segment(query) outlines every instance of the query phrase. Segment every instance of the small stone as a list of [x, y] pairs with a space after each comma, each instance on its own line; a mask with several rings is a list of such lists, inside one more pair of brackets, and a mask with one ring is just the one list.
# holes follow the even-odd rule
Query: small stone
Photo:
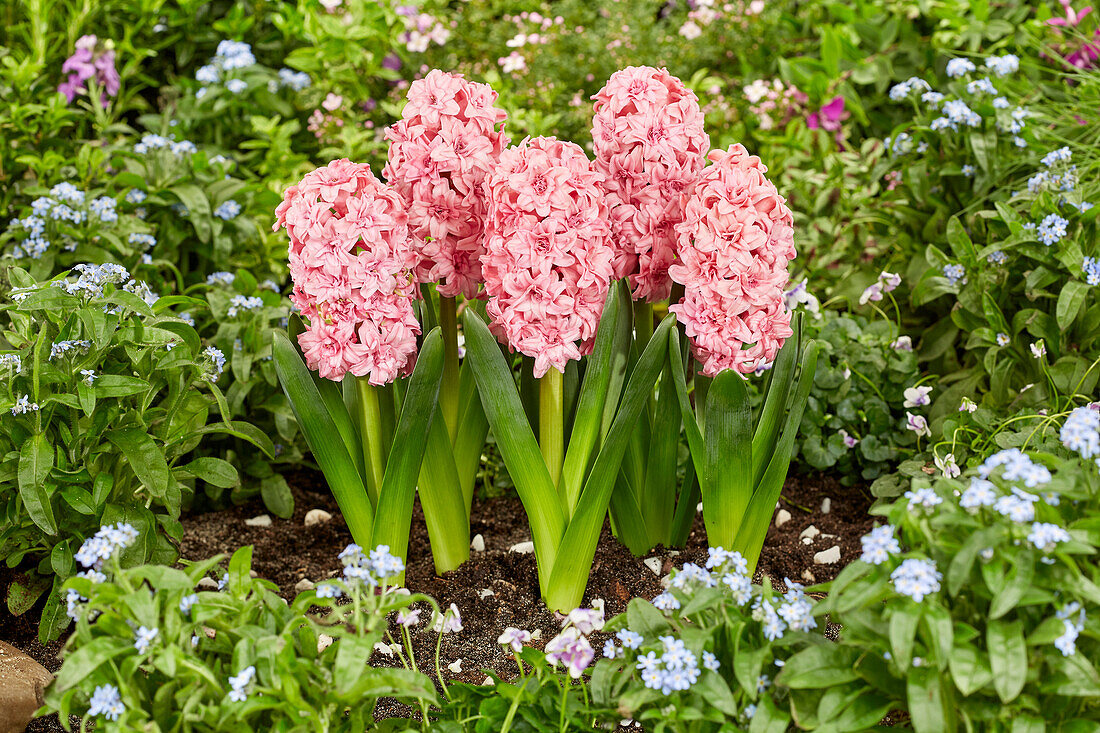
[[792, 519], [791, 513], [785, 509], [780, 509], [777, 513], [774, 522], [777, 529], [781, 527]]
[[249, 573], [251, 578], [258, 578], [259, 576], [258, 572], [250, 569]]
[[316, 508], [308, 511], [304, 518], [304, 525], [308, 527], [322, 524], [332, 520], [332, 514], [322, 509]]
[[814, 555], [814, 563], [819, 565], [834, 564], [840, 561], [841, 555], [841, 551], [839, 545], [834, 545], [826, 550], [819, 552]]
[[663, 562], [660, 558], [655, 557], [651, 558], [647, 558], [642, 562], [656, 575], [660, 575], [663, 566]]
[[810, 538], [811, 540], [815, 538], [820, 534], [820, 530], [813, 525], [811, 525], [806, 528], [800, 533], [800, 538]]
[[272, 520], [270, 516], [266, 514], [263, 514], [244, 521], [247, 526], [258, 527], [268, 527], [272, 526]]
[[308, 579], [304, 578], [299, 580], [294, 587], [295, 592], [298, 593], [306, 592], [315, 588], [315, 584]]
[[212, 578], [204, 576], [197, 581], [197, 588], [204, 591], [218, 591], [218, 582]]
[[462, 659], [456, 659], [455, 661], [448, 665], [448, 669], [454, 674], [462, 674]]
[[385, 656], [390, 657], [394, 656], [394, 652], [389, 645], [381, 642], [377, 642], [374, 646], [374, 650], [377, 651]]
[[677, 550], [670, 550], [666, 553], [671, 557], [675, 557], [680, 556], [681, 552]]
[[530, 554], [534, 552], [534, 545], [533, 541], [527, 541], [514, 544], [509, 549], [510, 552], [514, 552], [520, 554]]
[[488, 675], [482, 683], [481, 682], [482, 686], [494, 686], [495, 684], [494, 680], [490, 677]]
[[697, 505], [697, 513], [701, 513], [703, 510], [703, 504], [704, 503], [700, 502]]
[[477, 534], [472, 538], [470, 546], [471, 550], [478, 552], [485, 552], [485, 542], [483, 537], [481, 534]]
[[814, 540], [809, 537], [803, 537], [801, 540], [802, 544], [807, 545], [812, 545]]
[[815, 583], [816, 579], [812, 572], [809, 569], [805, 569], [801, 575], [802, 580], [808, 583]]
[[203, 633], [210, 639], [215, 639], [217, 632], [214, 628], [203, 626]]
[[483, 599], [494, 596], [496, 594], [490, 589], [482, 589], [479, 593], [479, 598]]
[[660, 585], [667, 591], [671, 586], [671, 574], [669, 574], [659, 579]]
[[831, 498], [827, 497], [823, 499], [821, 507], [821, 512], [824, 514], [829, 514], [831, 510]]
[[542, 635], [542, 629], [535, 629], [531, 635], [532, 640], [537, 640], [541, 639]]
[[18, 649], [4, 642], [0, 642], [0, 733], [21, 733], [33, 717], [34, 712], [44, 704], [43, 691], [53, 678], [52, 674], [38, 662]]
[[329, 635], [323, 633], [318, 635], [317, 642], [317, 653], [320, 654], [326, 649], [334, 643], [334, 638]]

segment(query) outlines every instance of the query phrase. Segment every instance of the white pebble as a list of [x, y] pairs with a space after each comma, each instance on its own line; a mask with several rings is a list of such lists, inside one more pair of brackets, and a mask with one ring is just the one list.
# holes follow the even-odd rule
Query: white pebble
[[661, 577], [659, 582], [664, 589], [667, 590], [671, 587], [671, 574]]
[[813, 583], [816, 582], [816, 579], [812, 572], [808, 569], [806, 569], [802, 572], [801, 579], [809, 583]]
[[253, 518], [244, 520], [247, 526], [260, 527], [270, 527], [272, 524], [272, 520], [270, 516], [266, 514], [263, 514]]
[[479, 592], [479, 598], [484, 599], [495, 595], [494, 591], [490, 589], [484, 589]]
[[482, 686], [494, 686], [495, 684], [494, 680], [490, 677], [488, 675], [482, 683]]
[[334, 638], [326, 634], [319, 634], [317, 640], [317, 653], [319, 654], [333, 644]]
[[813, 525], [810, 525], [801, 532], [800, 535], [801, 538], [810, 538], [811, 540], [815, 538], [820, 534], [820, 530]]
[[813, 539], [809, 537], [802, 537], [801, 542], [805, 545], [812, 545], [813, 543]]
[[294, 587], [295, 593], [300, 593], [314, 589], [315, 585], [313, 582], [308, 579], [304, 578], [299, 580]]
[[827, 497], [823, 501], [821, 507], [821, 512], [824, 514], [828, 514], [831, 510], [831, 498]]
[[785, 509], [780, 509], [776, 515], [774, 523], [777, 528], [781, 527], [792, 519], [791, 513]]
[[697, 513], [701, 513], [703, 510], [703, 503], [701, 502], [697, 504]]
[[652, 558], [646, 558], [643, 562], [654, 574], [659, 576], [663, 565], [661, 558], [654, 557]]
[[304, 525], [308, 527], [326, 523], [332, 519], [332, 514], [322, 509], [316, 508], [308, 511], [304, 518]]
[[197, 586], [200, 590], [209, 591], [214, 591], [218, 590], [218, 583], [213, 578], [203, 576], [205, 577], [199, 579]]
[[841, 556], [841, 551], [839, 545], [834, 545], [826, 550], [819, 552], [814, 555], [814, 563], [819, 565], [834, 564], [840, 560]]
[[532, 640], [537, 640], [541, 639], [542, 635], [542, 629], [535, 629], [531, 635]]
[[374, 650], [379, 652], [385, 656], [390, 657], [394, 655], [393, 649], [387, 644], [381, 642], [377, 642], [374, 646]]
[[525, 541], [527, 542], [522, 542], [512, 545], [509, 549], [510, 552], [514, 552], [520, 554], [530, 554], [534, 552], [534, 545], [533, 541]]
[[472, 538], [470, 546], [471, 550], [477, 552], [481, 552], [485, 551], [485, 542], [483, 537], [481, 534], [477, 534]]
[[452, 663], [448, 665], [448, 669], [455, 674], [460, 674], [462, 671], [462, 659], [457, 659]]

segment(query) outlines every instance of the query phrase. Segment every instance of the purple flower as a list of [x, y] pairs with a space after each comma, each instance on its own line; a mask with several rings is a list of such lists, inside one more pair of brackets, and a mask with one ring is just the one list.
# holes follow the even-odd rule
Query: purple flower
[[394, 71], [400, 70], [402, 67], [402, 63], [399, 57], [395, 54], [391, 53], [384, 57], [382, 64], [382, 68]]
[[565, 666], [572, 678], [578, 679], [594, 658], [594, 651], [587, 639], [578, 632], [576, 628], [570, 627], [549, 641], [545, 647], [546, 659], [556, 666], [560, 662]]
[[101, 103], [105, 105], [109, 97], [118, 94], [121, 79], [115, 67], [115, 52], [110, 49], [101, 49], [97, 51], [98, 39], [93, 35], [85, 35], [76, 42], [74, 53], [63, 64], [61, 72], [69, 77], [57, 87], [70, 104], [79, 93], [85, 91], [86, 82], [94, 77], [97, 85], [102, 88]]

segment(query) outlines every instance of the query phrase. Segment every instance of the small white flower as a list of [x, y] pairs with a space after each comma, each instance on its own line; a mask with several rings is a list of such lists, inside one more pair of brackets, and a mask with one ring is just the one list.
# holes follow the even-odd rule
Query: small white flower
[[928, 405], [930, 402], [929, 394], [934, 390], [929, 386], [916, 386], [905, 389], [903, 394], [904, 398], [903, 407], [909, 408]]
[[1045, 340], [1041, 339], [1040, 340], [1031, 344], [1030, 349], [1033, 355], [1036, 359], [1040, 359], [1047, 354], [1044, 341]]
[[961, 472], [952, 453], [948, 453], [942, 458], [936, 455], [933, 462], [946, 478], [955, 478], [959, 476]]

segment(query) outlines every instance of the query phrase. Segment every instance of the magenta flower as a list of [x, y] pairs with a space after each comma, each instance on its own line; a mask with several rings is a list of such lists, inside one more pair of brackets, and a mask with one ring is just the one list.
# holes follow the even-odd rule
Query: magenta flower
[[62, 74], [68, 74], [68, 78], [58, 86], [58, 91], [64, 95], [70, 104], [78, 94], [86, 90], [86, 82], [94, 77], [97, 85], [102, 89], [101, 104], [106, 105], [109, 97], [113, 97], [118, 93], [121, 81], [115, 66], [115, 52], [109, 48], [98, 48], [98, 38], [94, 35], [84, 35], [76, 42], [74, 53], [62, 65]]
[[[1079, 69], [1086, 69], [1094, 67], [1100, 59], [1100, 43], [1072, 39], [1060, 51], [1069, 65]], [[1056, 28], [1065, 28], [1076, 29], [1081, 23], [1094, 9], [1090, 6], [1086, 6], [1079, 11], [1075, 11], [1068, 0], [1061, 0], [1065, 17], [1056, 17], [1047, 20], [1047, 24]], [[1096, 30], [1093, 35], [1094, 39], [1100, 40], [1100, 30]]]
[[671, 286], [668, 270], [676, 255], [676, 226], [683, 220], [682, 195], [690, 193], [705, 163], [704, 155], [710, 146], [697, 96], [666, 70], [649, 67], [629, 67], [613, 74], [603, 89], [595, 96], [593, 128], [595, 167], [605, 177], [605, 188], [611, 212], [615, 253], [615, 278], [628, 276], [635, 298], [654, 302], [669, 297]]
[[369, 166], [342, 159], [308, 173], [299, 184], [289, 187], [276, 211], [277, 220], [272, 231], [285, 227], [290, 237], [289, 264], [294, 287], [290, 298], [310, 323], [307, 331], [298, 338], [308, 366], [325, 378], [339, 381], [348, 371], [357, 376], [369, 375], [371, 385], [387, 384], [410, 367], [416, 352], [416, 337], [421, 331], [411, 304], [417, 290], [412, 272], [416, 263], [414, 240], [408, 225], [407, 203], [399, 194], [376, 179]]
[[440, 295], [476, 297], [481, 281], [480, 258], [484, 251], [485, 219], [487, 203], [483, 184], [508, 142], [502, 128], [506, 113], [494, 105], [497, 95], [489, 86], [467, 81], [460, 76], [435, 70], [411, 84], [402, 120], [386, 130], [386, 139], [390, 141], [389, 161], [382, 174], [409, 203], [409, 219], [420, 245], [417, 272], [419, 282], [437, 282]]
[[832, 132], [840, 130], [843, 121], [851, 115], [845, 109], [845, 101], [843, 96], [836, 96], [822, 107], [818, 112], [811, 113], [807, 117], [807, 126], [811, 129], [822, 129]]
[[788, 264], [794, 257], [793, 216], [773, 184], [765, 177], [766, 167], [738, 143], [727, 151], [715, 150], [708, 155], [713, 164], [705, 170], [685, 206], [685, 220], [677, 228], [679, 261], [668, 270], [672, 280], [685, 286], [684, 301], [670, 306], [692, 341], [693, 352], [707, 376], [714, 376], [724, 369], [735, 369], [745, 375], [773, 362], [785, 339], [791, 336], [790, 313], [785, 304], [784, 289], [788, 281]]
[[512, 348], [534, 358], [534, 376], [541, 377], [551, 367], [563, 372], [567, 361], [577, 359], [590, 348], [611, 280], [613, 250], [601, 175], [597, 173], [579, 145], [544, 137], [526, 140], [502, 152], [499, 164], [486, 184], [489, 199], [485, 251], [480, 260], [488, 299], [487, 311], [494, 334]]

